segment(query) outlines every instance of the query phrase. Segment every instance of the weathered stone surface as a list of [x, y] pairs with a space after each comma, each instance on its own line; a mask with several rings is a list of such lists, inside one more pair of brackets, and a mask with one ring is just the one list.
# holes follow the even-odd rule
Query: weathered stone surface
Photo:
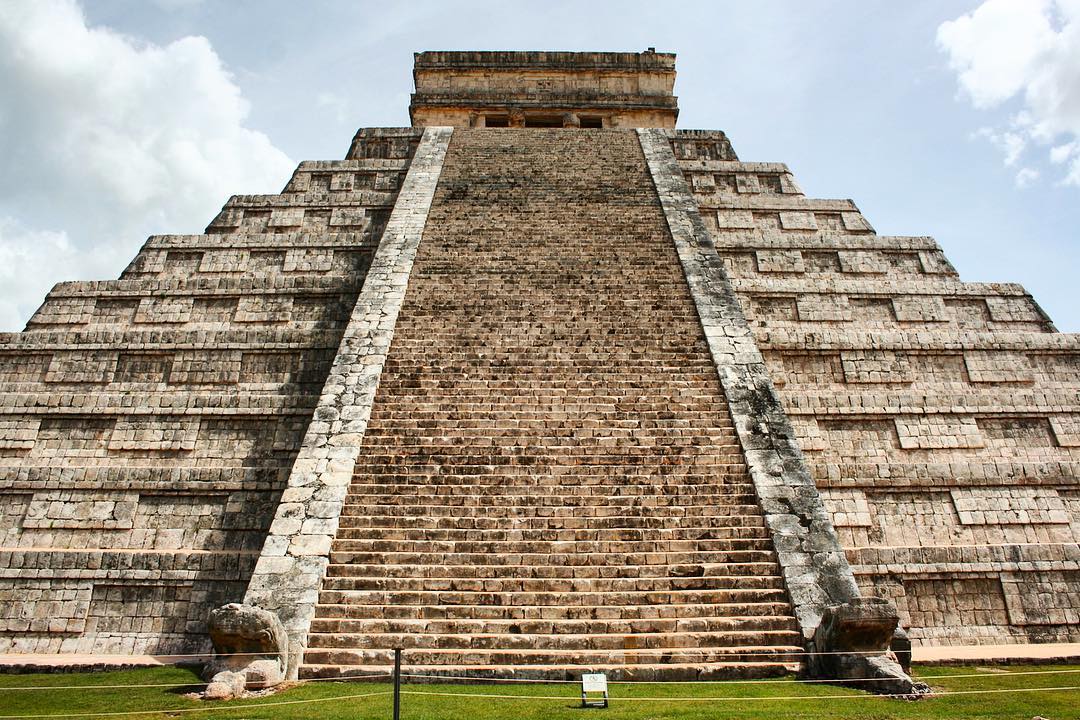
[[224, 670], [209, 676], [207, 685], [203, 691], [203, 698], [209, 700], [228, 700], [242, 696], [246, 690], [247, 684], [245, 674], [238, 672]]
[[[913, 644], [985, 644], [1080, 640], [1080, 527], [1057, 509], [1075, 503], [1080, 456], [1073, 427], [1080, 379], [1080, 339], [1058, 333], [1021, 286], [999, 283], [963, 283], [931, 237], [878, 237], [851, 202], [803, 198], [782, 164], [711, 162], [677, 155], [700, 213], [744, 313], [813, 480], [826, 499], [829, 515], [862, 593], [893, 599]], [[792, 258], [785, 268], [777, 252]]]
[[203, 678], [209, 683], [204, 693], [206, 699], [225, 699], [239, 695], [246, 689], [261, 689], [279, 684], [285, 679], [288, 668], [289, 639], [285, 629], [276, 615], [264, 609], [238, 603], [231, 603], [210, 611], [207, 625], [215, 655], [203, 668]]
[[414, 65], [415, 92], [410, 103], [410, 116], [414, 126], [493, 127], [625, 127], [674, 127], [678, 111], [673, 89], [675, 79], [674, 54], [648, 50], [642, 53], [545, 52], [417, 52]]
[[289, 676], [296, 677], [315, 608], [320, 580], [325, 572], [347, 486], [360, 451], [379, 380], [394, 333], [394, 329], [451, 133], [450, 128], [428, 128], [416, 149], [393, 210], [345, 331], [285, 490], [295, 502], [280, 503], [245, 595], [245, 602], [274, 610], [281, 619], [290, 637]]
[[305, 674], [324, 675], [387, 662], [401, 646], [409, 662], [435, 672], [564, 677], [568, 666], [602, 668], [613, 676], [657, 679], [783, 672], [799, 655], [802, 640], [783, 589], [771, 540], [760, 516], [729, 412], [637, 137], [633, 132], [524, 129], [514, 134], [492, 129], [455, 130], [380, 380], [363, 446], [345, 502], [305, 656]]
[[421, 131], [409, 128], [360, 131], [348, 160], [301, 164], [282, 195], [233, 197], [206, 235], [152, 236], [118, 281], [63, 283], [55, 288], [24, 332], [0, 337], [0, 650], [5, 652], [198, 653], [209, 649], [206, 619], [210, 609], [242, 597], [343, 331]]
[[767, 525], [770, 529], [789, 593], [806, 639], [812, 638], [825, 605], [845, 603], [859, 594], [834, 530], [795, 439], [795, 435], [753, 339], [752, 333], [672, 150], [668, 131], [639, 129], [638, 134], [707, 339], [715, 369], [721, 379], [742, 448]]
[[895, 605], [890, 601], [880, 598], [857, 598], [848, 603], [827, 606], [812, 640], [806, 672], [813, 677], [833, 679], [843, 682], [845, 686], [860, 687], [880, 694], [916, 696], [929, 692], [929, 687], [910, 678], [891, 649], [895, 641], [899, 618]]

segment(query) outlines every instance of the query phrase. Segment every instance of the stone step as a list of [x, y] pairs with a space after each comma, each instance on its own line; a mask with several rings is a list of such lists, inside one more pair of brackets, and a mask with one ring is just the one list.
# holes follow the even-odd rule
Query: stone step
[[684, 648], [704, 649], [706, 656], [712, 649], [751, 646], [771, 647], [795, 644], [801, 640], [801, 634], [793, 630], [748, 629], [711, 632], [656, 632], [571, 634], [531, 634], [507, 632], [476, 634], [423, 633], [413, 632], [310, 633], [308, 639], [308, 649], [382, 650], [388, 648], [410, 649], [423, 657], [425, 650], [485, 650], [495, 654], [527, 650], [536, 654], [585, 651], [611, 651], [644, 649], [661, 650]]
[[357, 473], [350, 485], [350, 490], [377, 487], [388, 487], [391, 493], [419, 488], [462, 489], [496, 487], [518, 492], [533, 492], [544, 487], [565, 489], [587, 487], [593, 492], [629, 488], [660, 488], [663, 492], [670, 488], [684, 488], [690, 490], [701, 488], [712, 488], [734, 497], [753, 496], [753, 486], [745, 482], [746, 475], [728, 471], [725, 477], [719, 478], [710, 473], [685, 474], [672, 476], [614, 473], [588, 474], [584, 472], [549, 475], [511, 475], [495, 474], [493, 466], [489, 466], [490, 473], [454, 475], [447, 473], [402, 474], [400, 468], [390, 468], [381, 473], [369, 472]]
[[609, 568], [614, 567], [667, 566], [678, 564], [693, 564], [735, 566], [746, 564], [772, 567], [774, 555], [771, 548], [766, 550], [663, 551], [623, 553], [601, 551], [595, 552], [508, 552], [504, 555], [492, 555], [483, 551], [468, 552], [378, 551], [331, 551], [330, 556], [331, 566], [368, 564], [382, 562], [392, 565], [419, 566], [450, 566], [467, 565], [475, 567], [496, 567], [525, 565], [534, 568], [556, 565], [570, 567], [588, 566]]
[[359, 530], [396, 532], [405, 528], [411, 532], [424, 532], [437, 530], [454, 531], [475, 531], [538, 532], [571, 530], [578, 531], [627, 530], [672, 531], [706, 529], [712, 531], [720, 530], [737, 534], [761, 532], [760, 520], [756, 523], [744, 524], [745, 519], [753, 516], [709, 516], [693, 515], [684, 517], [668, 515], [608, 516], [540, 516], [511, 518], [471, 516], [420, 516], [353, 514], [339, 517], [339, 533]]
[[[524, 647], [510, 649], [472, 648], [417, 649], [409, 645], [402, 645], [404, 661], [411, 667], [426, 665], [468, 667], [498, 666], [507, 668], [537, 665], [554, 667], [612, 665], [631, 666], [639, 664], [696, 664], [700, 668], [703, 664], [726, 663], [766, 663], [787, 664], [798, 663], [802, 658], [802, 648], [792, 640], [778, 645], [743, 645], [708, 647], [633, 647], [635, 636], [616, 636], [616, 640], [632, 647], [602, 649], [568, 648], [537, 649]], [[321, 648], [313, 647], [304, 652], [305, 664], [324, 665], [393, 665], [393, 650], [370, 648]], [[531, 636], [518, 636], [520, 646], [531, 640]], [[381, 640], [391, 642], [399, 638], [384, 636]]]
[[[706, 430], [726, 426], [715, 417], [724, 408], [694, 398], [670, 399], [646, 403], [629, 396], [591, 401], [570, 402], [557, 396], [542, 398], [527, 395], [523, 387], [520, 392], [502, 391], [485, 399], [455, 399], [450, 396], [427, 396], [413, 398], [399, 398], [393, 403], [383, 404], [373, 416], [380, 420], [422, 418], [424, 413], [438, 413], [439, 417], [451, 420], [484, 411], [503, 414], [514, 412], [522, 419], [535, 419], [554, 412], [550, 419], [557, 420], [560, 416], [595, 412], [596, 418], [623, 416], [628, 419], [661, 420], [671, 417], [672, 411], [678, 411], [681, 416], [688, 413], [697, 426]], [[502, 415], [492, 415], [496, 420]]]
[[[474, 448], [479, 447], [497, 454], [501, 452], [519, 452], [525, 449], [544, 449], [561, 452], [580, 446], [611, 445], [613, 440], [618, 440], [630, 447], [637, 445], [655, 450], [665, 449], [682, 450], [688, 445], [698, 448], [706, 447], [714, 454], [722, 453], [733, 460], [738, 459], [737, 445], [715, 443], [703, 434], [658, 429], [610, 428], [559, 434], [552, 433], [544, 435], [524, 432], [512, 427], [481, 432], [455, 427], [446, 427], [414, 432], [397, 429], [393, 433], [374, 434], [385, 447], [413, 453], [449, 452], [475, 452]], [[732, 463], [733, 468], [739, 463]]]
[[[703, 390], [716, 379], [715, 369], [707, 365], [695, 366], [692, 362], [683, 367], [673, 368], [670, 373], [654, 372], [627, 368], [578, 374], [568, 377], [542, 373], [485, 378], [457, 374], [445, 368], [431, 368], [420, 376], [390, 378], [379, 386], [409, 395], [425, 396], [434, 391], [459, 391], [478, 394], [496, 391], [526, 389], [555, 396], [576, 397], [582, 390], [626, 393], [636, 390], [640, 391], [651, 383], [662, 383], [674, 389], [684, 391]], [[389, 367], [391, 373], [399, 368]]]
[[338, 536], [333, 543], [332, 558], [365, 553], [385, 553], [389, 559], [403, 554], [442, 555], [490, 554], [507, 555], [556, 555], [563, 556], [656, 553], [714, 553], [729, 552], [740, 558], [744, 552], [772, 553], [771, 538], [734, 539], [648, 540], [439, 540], [432, 539], [400, 540], [349, 539]]
[[[377, 494], [352, 496], [342, 509], [342, 514], [353, 512], [368, 512], [375, 503], [386, 513], [391, 513], [392, 507], [410, 508], [414, 515], [437, 515], [441, 510], [448, 513], [454, 509], [464, 507], [482, 509], [484, 514], [495, 515], [519, 508], [561, 508], [565, 511], [581, 508], [599, 512], [607, 508], [667, 508], [681, 515], [695, 513], [710, 515], [760, 516], [761, 511], [757, 504], [721, 505], [708, 502], [709, 495], [685, 493], [677, 495], [600, 495], [556, 496], [552, 495], [510, 496], [494, 493], [486, 495], [446, 494], [442, 495], [397, 497]], [[500, 506], [493, 509], [491, 501], [494, 496], [499, 498]], [[435, 499], [443, 501], [439, 506], [430, 503]]]
[[[699, 457], [679, 465], [677, 453], [654, 455], [655, 463], [643, 468], [643, 453], [558, 455], [553, 453], [546, 454], [534, 450], [527, 452], [507, 453], [503, 455], [471, 456], [412, 452], [385, 456], [384, 462], [392, 464], [374, 468], [367, 462], [354, 469], [353, 485], [359, 489], [364, 485], [395, 483], [405, 486], [431, 487], [441, 485], [451, 487], [466, 484], [481, 484], [485, 482], [484, 476], [494, 476], [492, 482], [501, 485], [505, 474], [516, 474], [511, 468], [527, 464], [543, 468], [522, 476], [526, 478], [524, 485], [543, 483], [543, 479], [552, 475], [573, 483], [593, 477], [602, 477], [602, 481], [592, 481], [597, 484], [622, 486], [631, 483], [644, 486], [650, 479], [661, 483], [668, 478], [685, 485], [709, 485], [728, 491], [742, 491], [747, 487], [745, 469], [725, 458]], [[432, 466], [446, 469], [431, 472]]]
[[[607, 559], [605, 555], [555, 556], [520, 556], [516, 558], [527, 562], [497, 562], [481, 564], [476, 556], [467, 555], [454, 558], [465, 563], [456, 565], [444, 561], [436, 563], [434, 558], [403, 555], [393, 558], [369, 552], [366, 562], [357, 553], [346, 563], [332, 563], [327, 567], [326, 578], [361, 577], [380, 578], [492, 578], [620, 578], [721, 575], [726, 576], [751, 576], [774, 578], [780, 577], [779, 564], [769, 560], [736, 562], [719, 553], [717, 562], [706, 562], [700, 553], [669, 554], [665, 556], [644, 556], [640, 558], [622, 558], [623, 564], [594, 564], [601, 559]], [[566, 564], [569, 559], [577, 560], [575, 565]], [[404, 559], [411, 562], [401, 564]]]
[[771, 534], [763, 527], [721, 527], [717, 528], [699, 527], [680, 528], [672, 527], [641, 528], [569, 529], [534, 529], [501, 527], [485, 529], [430, 529], [411, 527], [373, 527], [369, 525], [342, 526], [337, 531], [336, 540], [362, 540], [368, 542], [437, 541], [466, 542], [569, 542], [650, 541], [654, 542], [724, 540], [771, 540]]
[[[419, 518], [496, 519], [532, 520], [561, 519], [616, 519], [620, 521], [637, 516], [648, 519], [663, 518], [689, 519], [698, 523], [701, 518], [716, 519], [731, 519], [735, 525], [760, 526], [762, 514], [759, 506], [720, 507], [713, 505], [669, 505], [620, 503], [601, 506], [579, 506], [553, 502], [543, 505], [514, 505], [489, 503], [477, 505], [463, 505], [446, 502], [438, 505], [405, 505], [393, 506], [382, 503], [377, 506], [380, 514], [385, 517]], [[352, 513], [368, 515], [373, 506], [345, 505], [341, 513], [343, 517]], [[467, 509], [470, 515], [462, 515]]]
[[[529, 635], [542, 638], [569, 635], [602, 637], [610, 635], [687, 636], [688, 641], [702, 635], [785, 631], [794, 632], [798, 630], [798, 622], [794, 617], [782, 615], [737, 616], [676, 618], [579, 619], [420, 619], [382, 618], [356, 619], [332, 617], [315, 618], [310, 631], [322, 641], [332, 636], [336, 647], [337, 638], [356, 638], [360, 636], [402, 635], [415, 636], [418, 642], [429, 642], [426, 636], [437, 636], [434, 646], [445, 647], [443, 640], [452, 636], [478, 636]], [[597, 641], [596, 647], [607, 647], [605, 638]], [[355, 645], [344, 645], [350, 647], [363, 647]], [[414, 647], [430, 646], [418, 644]], [[312, 646], [327, 647], [320, 644]]]
[[478, 498], [488, 499], [497, 497], [506, 502], [517, 502], [523, 499], [544, 501], [552, 491], [560, 491], [562, 499], [578, 498], [591, 504], [597, 504], [628, 499], [652, 500], [664, 498], [695, 503], [709, 502], [726, 507], [751, 506], [755, 504], [754, 498], [745, 494], [724, 492], [724, 488], [701, 484], [689, 487], [681, 484], [645, 486], [630, 486], [619, 488], [588, 485], [581, 487], [553, 485], [539, 485], [534, 488], [501, 487], [495, 484], [463, 486], [379, 485], [362, 484], [350, 488], [350, 505], [365, 505], [371, 500], [397, 505], [428, 502], [452, 495], [455, 504], [470, 504]]
[[[430, 483], [435, 482], [455, 483], [460, 482], [481, 481], [488, 476], [496, 477], [500, 483], [512, 478], [526, 478], [528, 482], [539, 482], [546, 478], [560, 478], [567, 482], [622, 485], [672, 481], [690, 484], [717, 483], [709, 466], [669, 464], [645, 466], [640, 462], [625, 458], [622, 465], [590, 463], [582, 461], [572, 464], [564, 462], [546, 462], [542, 469], [499, 463], [445, 466], [432, 464], [429, 458], [409, 457], [409, 465], [401, 465], [399, 456], [392, 466], [358, 463], [354, 469], [354, 481], [362, 482], [365, 477], [381, 481]], [[752, 488], [745, 475], [724, 478], [723, 485], [736, 491]]]
[[781, 575], [704, 574], [704, 569], [692, 566], [665, 574], [644, 569], [636, 574], [574, 574], [581, 569], [543, 569], [549, 572], [498, 576], [475, 574], [453, 578], [426, 569], [413, 573], [326, 575], [323, 581], [324, 604], [367, 604], [381, 601], [385, 597], [399, 597], [405, 602], [429, 600], [434, 603], [461, 604], [479, 604], [483, 606], [511, 606], [516, 603], [537, 604], [613, 604], [622, 597], [631, 604], [762, 601], [778, 599], [784, 592]]
[[623, 677], [698, 677], [710, 673], [763, 674], [782, 672], [803, 644], [730, 414], [636, 136], [615, 131], [592, 143], [568, 133], [527, 133], [507, 144], [505, 133], [455, 131], [401, 312], [337, 530], [305, 656], [306, 673], [331, 675], [390, 663], [392, 647], [406, 647], [407, 663], [450, 671], [551, 676], [579, 667], [608, 667]]
[[[479, 680], [511, 678], [523, 680], [579, 682], [583, 673], [605, 673], [610, 681], [662, 682], [683, 681], [702, 681], [778, 677], [798, 670], [800, 656], [793, 649], [788, 656], [776, 653], [760, 656], [781, 658], [775, 661], [713, 661], [706, 664], [696, 659], [680, 656], [679, 661], [670, 661], [670, 657], [649, 657], [639, 662], [623, 662], [624, 658], [598, 658], [591, 664], [566, 662], [550, 665], [526, 664], [533, 658], [519, 658], [515, 664], [482, 665], [478, 664], [462, 665], [449, 664], [425, 665], [411, 662], [412, 653], [405, 653], [407, 679], [409, 683], [434, 682], [466, 678]], [[375, 657], [379, 664], [322, 664], [312, 662], [306, 654], [301, 679], [365, 677], [375, 673], [391, 674], [393, 658]], [[326, 654], [320, 651], [309, 656], [326, 658]], [[348, 661], [357, 657], [349, 656]]]
[[[597, 402], [606, 399], [616, 402], [637, 402], [652, 404], [656, 400], [648, 396], [647, 391], [655, 386], [663, 387], [679, 400], [696, 400], [711, 407], [719, 406], [715, 395], [709, 393], [712, 380], [703, 368], [700, 374], [689, 374], [683, 369], [665, 378], [661, 373], [647, 373], [641, 370], [625, 371], [599, 379], [588, 380], [578, 379], [560, 382], [556, 378], [524, 376], [510, 378], [494, 376], [489, 379], [463, 376], [449, 369], [429, 369], [420, 376], [395, 378], [385, 387], [396, 391], [405, 402], [423, 399], [441, 400], [449, 396], [477, 402], [492, 402], [501, 399], [491, 391], [517, 398], [524, 396], [536, 400], [560, 401], [570, 404], [580, 404], [586, 398]], [[585, 396], [582, 390], [588, 390], [590, 394]]]
[[[779, 600], [772, 602], [745, 602], [711, 603], [705, 602], [710, 596], [727, 600], [733, 595], [732, 591], [699, 592], [689, 597], [678, 597], [679, 593], [653, 593], [650, 598], [627, 593], [582, 593], [578, 594], [542, 593], [527, 593], [512, 595], [489, 593], [394, 593], [372, 592], [363, 597], [345, 592], [323, 590], [317, 612], [319, 618], [382, 619], [514, 619], [557, 620], [677, 618], [771, 616], [782, 616], [790, 609], [782, 590], [742, 592], [743, 597], [756, 593], [761, 597], [769, 597], [768, 592]], [[650, 599], [656, 601], [641, 605], [633, 603]], [[604, 599], [605, 604], [581, 604]], [[674, 599], [688, 601], [675, 604]]]
[[[639, 458], [654, 459], [657, 468], [682, 462], [691, 467], [708, 467], [711, 473], [745, 473], [737, 455], [732, 448], [696, 446], [688, 442], [665, 444], [650, 442], [648, 438], [619, 437], [614, 434], [606, 437], [575, 440], [538, 439], [533, 442], [514, 442], [508, 438], [498, 446], [474, 442], [453, 443], [455, 439], [473, 440], [462, 433], [442, 440], [442, 444], [399, 445], [391, 442], [380, 449], [384, 453], [365, 459], [365, 466], [381, 462], [407, 461], [425, 464], [446, 464], [451, 470], [460, 465], [488, 466], [513, 464], [517, 462], [563, 466], [573, 463], [585, 465], [640, 464]], [[396, 471], [392, 465], [373, 475]]]

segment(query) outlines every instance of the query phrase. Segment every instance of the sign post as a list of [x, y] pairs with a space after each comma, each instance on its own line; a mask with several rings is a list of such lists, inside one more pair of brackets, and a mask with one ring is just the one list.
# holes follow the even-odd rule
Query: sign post
[[401, 674], [401, 649], [394, 649], [394, 679], [393, 702], [393, 720], [400, 720], [400, 696]]

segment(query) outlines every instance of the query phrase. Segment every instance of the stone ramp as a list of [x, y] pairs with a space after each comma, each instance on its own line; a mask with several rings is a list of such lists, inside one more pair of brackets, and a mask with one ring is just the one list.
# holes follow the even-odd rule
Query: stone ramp
[[308, 643], [302, 676], [331, 676], [385, 667], [398, 647], [413, 670], [448, 675], [556, 678], [595, 668], [625, 678], [666, 679], [776, 674], [798, 662], [802, 641], [705, 339], [637, 138], [633, 131], [457, 130], [452, 137], [330, 557]]

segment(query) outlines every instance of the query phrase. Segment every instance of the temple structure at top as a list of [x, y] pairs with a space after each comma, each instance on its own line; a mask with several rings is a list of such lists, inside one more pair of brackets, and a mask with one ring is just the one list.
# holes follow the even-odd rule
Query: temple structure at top
[[118, 279], [58, 283], [22, 332], [0, 335], [0, 653], [190, 653], [208, 650], [206, 615], [221, 604], [242, 601], [276, 613], [289, 637], [288, 672], [323, 677], [386, 667], [399, 647], [413, 672], [566, 679], [589, 669], [640, 680], [782, 673], [806, 663], [823, 676], [847, 673], [829, 660], [851, 650], [853, 660], [921, 646], [1009, 645], [1080, 642], [1080, 337], [1059, 333], [1025, 289], [1015, 284], [963, 282], [933, 238], [880, 236], [852, 200], [807, 198], [783, 163], [740, 160], [723, 131], [676, 129], [675, 56], [645, 53], [427, 52], [416, 54], [410, 128], [360, 128], [343, 160], [303, 161], [280, 194], [232, 196], [202, 234], [152, 236]]
[[675, 79], [675, 54], [657, 53], [651, 48], [643, 53], [507, 52], [424, 52], [415, 54], [414, 71], [415, 90], [409, 107], [413, 126], [568, 128], [632, 128], [643, 127], [674, 128], [679, 112], [673, 92]]

